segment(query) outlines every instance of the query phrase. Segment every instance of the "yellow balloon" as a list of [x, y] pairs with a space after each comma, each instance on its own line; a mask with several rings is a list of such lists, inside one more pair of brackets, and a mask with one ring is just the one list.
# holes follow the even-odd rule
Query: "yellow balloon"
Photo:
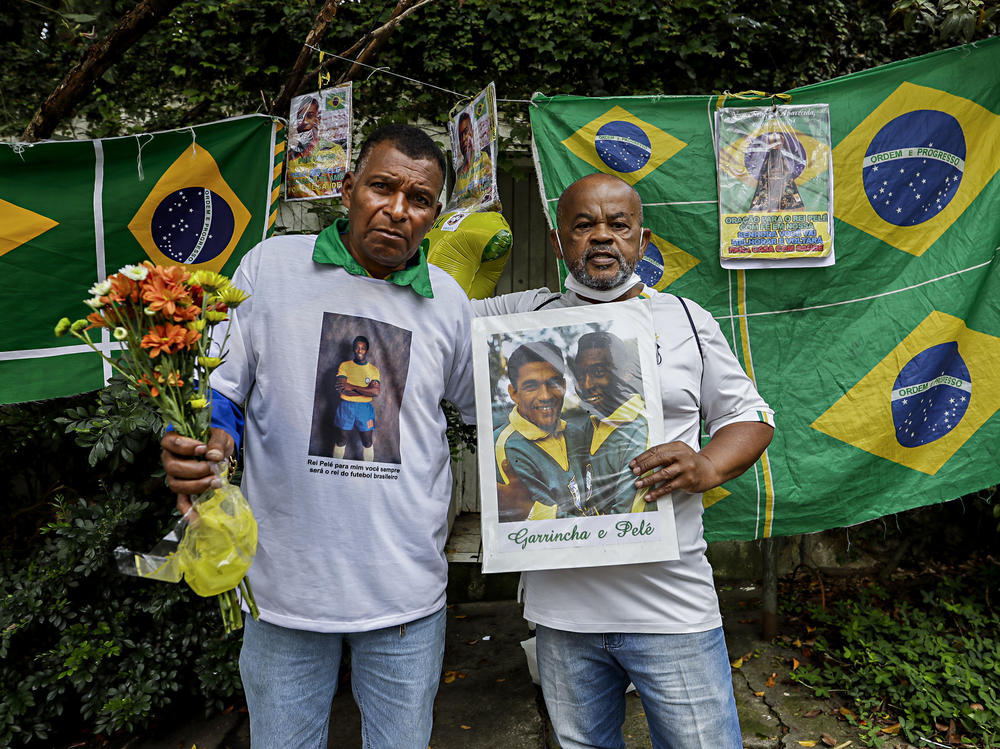
[[427, 234], [428, 247], [427, 252], [428, 261], [446, 271], [458, 282], [469, 297], [474, 299], [485, 298], [492, 294], [509, 257], [513, 240], [509, 225], [500, 213], [491, 211], [481, 212], [454, 211], [441, 215]]

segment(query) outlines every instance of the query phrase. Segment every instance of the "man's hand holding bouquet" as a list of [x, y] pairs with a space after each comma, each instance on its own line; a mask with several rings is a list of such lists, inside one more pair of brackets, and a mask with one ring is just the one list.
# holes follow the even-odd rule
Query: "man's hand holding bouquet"
[[[153, 399], [163, 418], [178, 434], [207, 443], [210, 437], [211, 402], [210, 375], [223, 361], [229, 334], [229, 312], [249, 297], [246, 293], [230, 284], [229, 278], [208, 270], [189, 271], [182, 266], [158, 266], [148, 261], [121, 268], [117, 273], [91, 287], [91, 297], [84, 302], [93, 310], [87, 317], [73, 322], [63, 317], [56, 326], [56, 336], [70, 334], [82, 340], [129, 380], [140, 394]], [[120, 570], [128, 574], [175, 582], [182, 578], [201, 596], [218, 595], [226, 632], [242, 627], [237, 587], [255, 619], [257, 612], [249, 582], [245, 576], [257, 548], [257, 527], [250, 508], [238, 487], [228, 484], [225, 462], [217, 465], [220, 486], [195, 497], [176, 527], [148, 554], [137, 554], [124, 549], [116, 550]], [[90, 331], [106, 329], [122, 346], [120, 358], [109, 346], [92, 341]], [[209, 335], [222, 322], [226, 323], [224, 335]]]

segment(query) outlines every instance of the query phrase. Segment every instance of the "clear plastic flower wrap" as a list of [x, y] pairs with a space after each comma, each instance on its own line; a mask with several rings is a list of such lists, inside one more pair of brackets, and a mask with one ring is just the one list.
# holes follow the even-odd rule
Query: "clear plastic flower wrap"
[[257, 549], [257, 525], [249, 505], [238, 487], [231, 485], [222, 475], [222, 486], [194, 498], [191, 510], [182, 517], [171, 532], [148, 553], [139, 553], [120, 547], [114, 551], [119, 569], [124, 574], [170, 582], [180, 582], [182, 578], [198, 595], [205, 597], [218, 595], [224, 624], [228, 632], [242, 627], [239, 601], [236, 594], [238, 589], [252, 616], [257, 617], [256, 605], [246, 575]]

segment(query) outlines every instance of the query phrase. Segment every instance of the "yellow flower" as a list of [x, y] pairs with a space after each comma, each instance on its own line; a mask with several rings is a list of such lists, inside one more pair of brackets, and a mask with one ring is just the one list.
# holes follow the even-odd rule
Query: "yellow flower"
[[235, 307], [250, 297], [245, 291], [233, 286], [229, 286], [219, 291], [218, 296], [222, 302], [231, 307]]
[[188, 402], [191, 408], [195, 410], [199, 410], [203, 408], [207, 405], [207, 399], [203, 397], [197, 397], [189, 400]]
[[205, 319], [207, 319], [209, 323], [214, 324], [227, 320], [227, 313], [214, 310], [209, 310], [205, 312]]
[[206, 369], [210, 371], [219, 366], [222, 362], [222, 357], [214, 357], [204, 356], [199, 358], [200, 364]]
[[70, 328], [70, 333], [76, 333], [86, 328], [90, 325], [90, 320], [83, 318], [85, 319], [79, 319], [73, 322]]
[[186, 323], [186, 327], [191, 330], [199, 331], [203, 330], [206, 324], [205, 319], [197, 319]]
[[63, 337], [71, 330], [71, 322], [68, 318], [64, 317], [58, 321], [54, 331], [57, 337]]
[[215, 291], [227, 287], [231, 281], [227, 277], [213, 271], [201, 269], [192, 273], [188, 281], [189, 285], [196, 285], [200, 286], [207, 291]]

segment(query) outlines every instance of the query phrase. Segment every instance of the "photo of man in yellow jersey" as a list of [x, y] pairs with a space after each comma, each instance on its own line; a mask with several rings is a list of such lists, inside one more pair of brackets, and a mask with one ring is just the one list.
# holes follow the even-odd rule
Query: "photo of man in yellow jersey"
[[338, 368], [334, 387], [340, 395], [340, 402], [335, 415], [334, 445], [333, 458], [344, 458], [349, 433], [357, 429], [362, 445], [362, 460], [369, 462], [374, 461], [374, 447], [375, 411], [371, 401], [381, 393], [380, 370], [367, 360], [370, 344], [367, 337], [359, 335], [352, 340], [353, 359], [342, 362]]
[[582, 462], [592, 468], [594, 496], [593, 505], [600, 514], [641, 512], [647, 509], [645, 488], [636, 488], [629, 462], [650, 447], [638, 358], [629, 352], [624, 341], [612, 332], [596, 331], [583, 334], [577, 341], [577, 352], [571, 366], [577, 396], [584, 411], [583, 422]]
[[500, 522], [590, 515], [591, 476], [577, 461], [581, 454], [579, 429], [567, 424], [561, 415], [566, 391], [565, 365], [561, 351], [552, 342], [538, 341], [519, 345], [507, 361], [508, 394], [515, 407], [509, 412], [507, 422], [494, 430]]

